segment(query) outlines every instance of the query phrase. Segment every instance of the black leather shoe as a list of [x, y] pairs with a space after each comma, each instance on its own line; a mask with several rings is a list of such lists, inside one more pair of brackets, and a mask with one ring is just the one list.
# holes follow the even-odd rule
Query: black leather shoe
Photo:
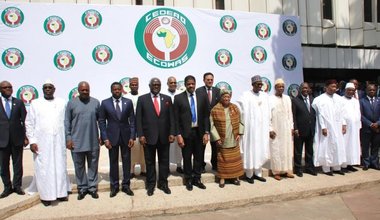
[[238, 179], [234, 179], [233, 181], [232, 179], [232, 184], [239, 186], [240, 185], [240, 181]]
[[112, 188], [110, 192], [110, 196], [111, 198], [116, 196], [119, 191], [119, 189], [117, 188]]
[[57, 198], [58, 202], [59, 201], [65, 202], [68, 201], [68, 197], [60, 197], [62, 198]]
[[20, 188], [16, 188], [13, 190], [16, 194], [21, 195], [25, 195], [25, 192]]
[[181, 167], [177, 167], [176, 170], [177, 173], [183, 174], [184, 173], [182, 168]]
[[188, 191], [192, 191], [193, 190], [193, 186], [191, 182], [192, 181], [190, 181], [186, 182], [185, 186], [186, 184], [186, 188]]
[[352, 172], [354, 172], [359, 171], [357, 169], [350, 165], [348, 165], [347, 167], [347, 171], [348, 170]]
[[298, 171], [294, 173], [299, 177], [303, 177], [303, 173], [301, 171]]
[[362, 169], [363, 171], [367, 171], [369, 169], [368, 166], [364, 166]]
[[338, 171], [333, 171], [333, 173], [341, 175], [345, 175], [345, 173], [341, 170], [336, 170]]
[[41, 200], [41, 203], [46, 207], [51, 205], [51, 201], [49, 201]]
[[92, 198], [97, 199], [99, 198], [99, 196], [97, 192], [95, 191], [91, 192], [88, 193], [90, 194]]
[[222, 188], [226, 187], [225, 186], [225, 183], [223, 182], [224, 183], [219, 183], [219, 187]]
[[206, 186], [199, 180], [197, 180], [193, 182], [193, 185], [201, 189], [206, 189]]
[[253, 178], [262, 182], [266, 182], [266, 179], [262, 177], [256, 176], [258, 175], [253, 175]]
[[149, 188], [147, 191], [147, 195], [150, 196], [152, 196], [154, 193], [154, 188]]
[[316, 176], [317, 176], [317, 172], [314, 170], [308, 169], [303, 172], [311, 175]]
[[9, 190], [5, 190], [1, 193], [0, 198], [4, 198], [10, 196], [8, 195], [12, 194], [13, 191], [11, 189]]
[[331, 172], [325, 172], [323, 173], [329, 176], [334, 176], [333, 173], [334, 172], [329, 171]]
[[131, 187], [125, 187], [122, 189], [122, 193], [123, 192], [130, 196], [134, 196], [134, 192], [129, 188]]
[[163, 186], [158, 186], [158, 189], [162, 190], [165, 194], [171, 194], [171, 191], [167, 185], [161, 185]]
[[370, 166], [369, 168], [376, 170], [380, 170], [380, 167], [378, 166]]
[[80, 200], [84, 199], [87, 193], [85, 192], [78, 192], [78, 196], [77, 199]]
[[253, 176], [250, 178], [246, 176], [245, 177], [246, 181], [251, 184], [254, 184], [254, 180]]

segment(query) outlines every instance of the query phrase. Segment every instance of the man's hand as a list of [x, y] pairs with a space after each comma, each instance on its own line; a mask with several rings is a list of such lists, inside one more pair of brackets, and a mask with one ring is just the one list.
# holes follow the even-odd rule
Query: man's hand
[[29, 143], [29, 142], [28, 138], [25, 138], [24, 141], [24, 147], [28, 145]]
[[66, 148], [70, 150], [73, 150], [74, 149], [74, 145], [72, 141], [73, 140], [70, 140], [66, 142]]
[[204, 134], [202, 140], [203, 140], [203, 144], [206, 145], [208, 143], [209, 139], [209, 134]]
[[112, 149], [112, 145], [110, 141], [108, 139], [104, 141], [104, 144], [107, 149]]
[[325, 129], [322, 129], [322, 134], [323, 136], [327, 136], [328, 134], [327, 128], [323, 128]]
[[299, 131], [298, 130], [294, 130], [294, 135], [295, 137], [299, 137]]
[[220, 139], [216, 141], [217, 146], [222, 146], [223, 143], [221, 139]]
[[275, 139], [276, 135], [277, 134], [273, 131], [269, 131], [271, 132], [269, 134], [271, 139]]
[[132, 148], [134, 145], [134, 140], [133, 139], [129, 139], [128, 146], [130, 148]]
[[177, 140], [179, 147], [183, 148], [184, 146], [185, 148], [185, 143], [183, 137], [180, 135], [178, 135], [177, 138]]
[[34, 143], [30, 145], [30, 149], [33, 153], [38, 154], [38, 145], [35, 143]]
[[170, 135], [169, 138], [169, 143], [173, 143], [175, 140], [175, 139], [174, 135]]
[[145, 146], [146, 145], [146, 141], [145, 136], [141, 136], [140, 138], [139, 136], [139, 141], [142, 146]]
[[342, 128], [342, 133], [345, 134], [346, 134], [347, 130], [347, 126], [345, 125], [343, 125]]

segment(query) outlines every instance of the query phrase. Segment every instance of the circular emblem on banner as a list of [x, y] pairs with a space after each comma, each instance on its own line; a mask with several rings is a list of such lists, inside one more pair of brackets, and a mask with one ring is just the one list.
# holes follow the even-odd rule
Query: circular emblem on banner
[[228, 33], [231, 33], [235, 31], [237, 27], [237, 23], [233, 16], [228, 15], [224, 15], [220, 20], [220, 26], [222, 30]]
[[82, 23], [86, 28], [90, 29], [94, 29], [98, 28], [101, 24], [102, 22], [102, 18], [101, 14], [97, 11], [92, 9], [85, 11], [82, 16]]
[[285, 34], [289, 36], [294, 36], [297, 32], [297, 27], [296, 23], [292, 20], [285, 20], [283, 23], [282, 27]]
[[122, 85], [122, 92], [124, 95], [129, 93], [130, 92], [129, 81], [130, 78], [128, 77], [124, 77], [126, 78], [123, 78], [119, 81]]
[[57, 52], [54, 57], [54, 65], [60, 70], [65, 71], [69, 70], [73, 67], [75, 63], [75, 59], [73, 55], [70, 51], [63, 50], [58, 52]]
[[254, 47], [251, 51], [251, 56], [254, 61], [254, 62], [259, 63], [263, 63], [265, 62], [267, 58], [267, 54], [266, 50], [262, 47], [261, 46], [258, 46]]
[[299, 93], [299, 85], [297, 84], [291, 84], [288, 88], [288, 95], [292, 97], [297, 97]]
[[186, 87], [184, 81], [178, 81], [177, 84], [177, 90], [180, 94], [180, 92], [184, 92], [186, 89]]
[[190, 59], [194, 52], [196, 45], [196, 34], [193, 26], [190, 20], [180, 12], [169, 8], [160, 8], [149, 11], [139, 21], [135, 29], [135, 34], [134, 36], [136, 48], [143, 59], [152, 65], [161, 68], [175, 68], [184, 64]]
[[295, 57], [291, 54], [287, 54], [283, 56], [282, 60], [282, 64], [285, 69], [289, 71], [291, 71], [295, 69], [297, 65], [297, 62]]
[[259, 39], [263, 40], [267, 40], [271, 35], [271, 31], [270, 27], [266, 24], [262, 23], [260, 23], [256, 26], [255, 31], [256, 35]]
[[230, 65], [232, 62], [232, 55], [228, 50], [224, 49], [219, 49], [215, 54], [215, 60], [218, 65], [222, 67], [226, 67]]
[[7, 48], [2, 54], [2, 61], [5, 66], [12, 69], [15, 69], [19, 67], [23, 64], [24, 60], [24, 56], [22, 52], [19, 49], [15, 48]]
[[70, 100], [77, 97], [78, 95], [79, 97], [78, 87], [73, 88], [71, 91], [70, 91], [68, 96], [69, 100]]
[[272, 87], [271, 83], [269, 79], [265, 77], [262, 77], [262, 81], [263, 85], [262, 87], [262, 91], [266, 92], [270, 92]]
[[21, 86], [18, 90], [16, 96], [23, 101], [25, 105], [30, 105], [32, 101], [33, 100], [38, 98], [38, 92], [36, 88], [34, 86], [30, 85], [23, 85], [25, 86]]
[[106, 45], [97, 45], [93, 50], [92, 55], [93, 59], [96, 63], [101, 64], [103, 65], [108, 63], [112, 60], [113, 54], [111, 48]]
[[4, 9], [1, 15], [2, 22], [7, 26], [13, 28], [20, 26], [23, 23], [24, 19], [24, 15], [22, 11], [18, 8], [14, 7], [9, 7], [5, 9]]
[[226, 82], [223, 81], [219, 82], [214, 86], [220, 89], [221, 90], [227, 90], [231, 92], [232, 92], [232, 87]]
[[50, 35], [55, 36], [59, 35], [63, 32], [65, 28], [65, 24], [63, 19], [58, 16], [51, 16], [47, 18], [46, 18], [44, 22], [44, 31]]

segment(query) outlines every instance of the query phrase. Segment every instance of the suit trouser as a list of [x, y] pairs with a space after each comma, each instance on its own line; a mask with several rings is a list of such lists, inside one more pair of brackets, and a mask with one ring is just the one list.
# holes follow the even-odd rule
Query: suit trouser
[[[192, 128], [190, 134], [188, 138], [184, 138], [185, 145], [182, 149], [182, 153], [184, 166], [184, 176], [186, 181], [187, 181], [196, 180], [194, 181], [200, 180], [201, 176], [201, 170], [203, 161], [202, 152], [202, 136], [201, 138], [199, 134], [197, 128]], [[193, 164], [192, 161], [192, 155], [193, 157]]]
[[302, 156], [303, 146], [305, 143], [305, 169], [310, 170], [314, 170], [313, 157], [313, 138], [312, 136], [308, 136], [306, 137], [294, 137], [294, 162], [295, 172], [303, 170], [302, 169]]
[[378, 155], [380, 144], [380, 133], [370, 132], [372, 133], [361, 132], [360, 135], [361, 144], [362, 152], [362, 165], [367, 167], [371, 166], [378, 167], [379, 165], [379, 159]]
[[147, 145], [144, 147], [144, 151], [146, 167], [146, 187], [147, 189], [152, 188], [154, 188], [156, 184], [156, 150], [158, 154], [159, 177], [158, 180], [158, 185], [166, 185], [168, 184], [167, 177], [168, 179], [169, 163], [169, 143], [165, 144], [161, 144], [159, 141], [157, 144], [153, 145]]
[[10, 157], [12, 157], [13, 169], [13, 188], [16, 189], [21, 188], [22, 184], [23, 168], [22, 160], [23, 156], [23, 147], [21, 146], [14, 146], [10, 144], [5, 148], [0, 148], [0, 165], [1, 165], [0, 169], [1, 169], [0, 173], [4, 186], [4, 190], [11, 190], [12, 188], [12, 183], [10, 179], [10, 171], [9, 167], [10, 163]]
[[112, 190], [112, 188], [119, 189], [119, 148], [121, 152], [121, 156], [123, 173], [122, 188], [129, 187], [130, 185], [130, 180], [131, 158], [131, 150], [128, 146], [123, 143], [115, 146], [111, 146], [113, 147], [107, 151], [109, 151], [109, 157], [110, 171], [109, 175], [110, 179], [110, 186]]
[[[72, 156], [74, 164], [75, 169], [75, 173], [77, 185], [78, 192], [80, 192], [84, 193], [88, 191], [93, 192], [97, 191], [98, 175], [99, 150], [98, 148], [97, 150], [82, 152], [72, 152]], [[87, 165], [88, 171], [86, 175], [86, 160], [87, 161]]]

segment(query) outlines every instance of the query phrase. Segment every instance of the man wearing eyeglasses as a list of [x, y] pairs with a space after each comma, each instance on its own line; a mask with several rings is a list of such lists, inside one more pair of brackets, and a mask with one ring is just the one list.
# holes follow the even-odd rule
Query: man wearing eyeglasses
[[[22, 164], [23, 152], [23, 146], [27, 146], [28, 141], [25, 135], [25, 125], [26, 111], [24, 103], [20, 100], [12, 96], [13, 90], [11, 83], [7, 81], [2, 81], [0, 84], [1, 93], [0, 112], [0, 157], [1, 169], [0, 173], [4, 186], [4, 191], [0, 194], [0, 198], [5, 198], [14, 192], [20, 195], [25, 195], [24, 191], [21, 189], [22, 183], [23, 168]], [[10, 171], [9, 169], [10, 157], [12, 157], [13, 167], [13, 183], [10, 178]]]

